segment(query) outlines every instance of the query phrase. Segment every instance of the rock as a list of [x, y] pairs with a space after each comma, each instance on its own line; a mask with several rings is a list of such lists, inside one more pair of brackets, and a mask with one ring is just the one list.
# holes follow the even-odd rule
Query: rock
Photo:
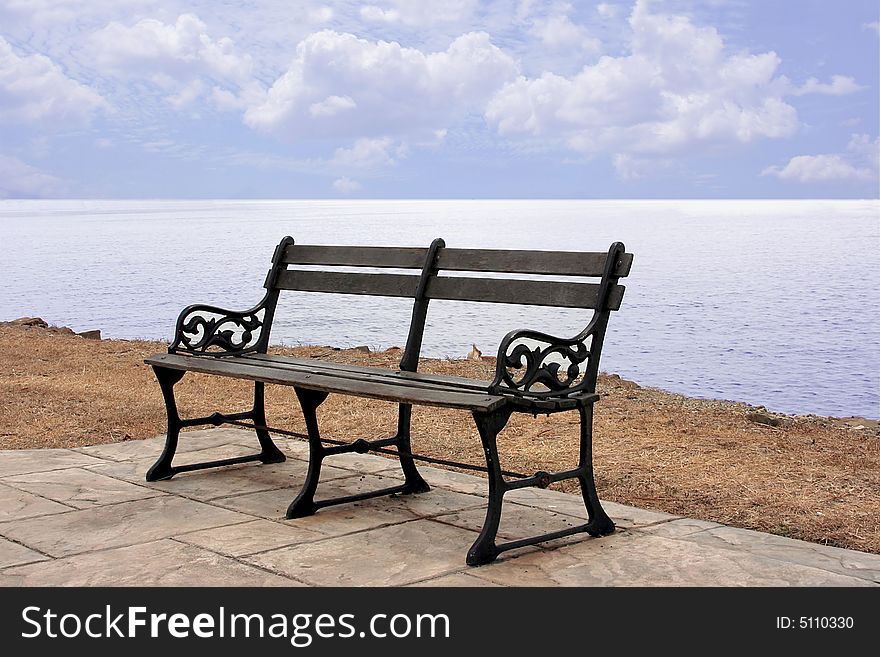
[[745, 418], [752, 422], [768, 426], [777, 427], [781, 424], [781, 421], [777, 418], [772, 417], [763, 413], [753, 412], [755, 413], [748, 413]]
[[482, 361], [487, 362], [493, 363], [497, 362], [497, 357], [495, 356], [483, 356], [481, 357]]
[[361, 346], [356, 346], [352, 348], [353, 350], [365, 353], [370, 353], [371, 351], [370, 347], [365, 345], [359, 345]]
[[402, 351], [402, 348], [401, 348], [397, 346], [391, 346], [384, 351], [387, 353], [396, 353]]
[[29, 327], [48, 328], [48, 323], [41, 318], [37, 317], [23, 317], [7, 322], [3, 322], [7, 325]]
[[608, 385], [617, 388], [621, 388], [627, 390], [641, 389], [641, 386], [633, 381], [623, 379], [617, 374], [604, 374], [603, 377]]
[[96, 340], [101, 340], [101, 330], [90, 330], [77, 333], [80, 337], [87, 339]]
[[472, 350], [467, 354], [467, 359], [479, 361], [481, 358], [482, 352], [477, 348], [475, 344], [472, 344]]

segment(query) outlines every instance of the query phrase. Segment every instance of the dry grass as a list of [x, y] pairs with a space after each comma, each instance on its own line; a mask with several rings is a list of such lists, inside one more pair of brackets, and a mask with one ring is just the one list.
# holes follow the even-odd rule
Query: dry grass
[[[780, 428], [756, 424], [745, 418], [753, 407], [727, 402], [695, 400], [636, 385], [613, 377], [602, 377], [595, 419], [595, 460], [598, 490], [603, 498], [626, 504], [880, 554], [880, 442], [876, 422], [860, 422], [866, 428], [854, 429], [856, 423], [811, 417], [783, 418]], [[164, 411], [159, 388], [142, 358], [165, 349], [163, 344], [135, 341], [93, 341], [43, 330], [0, 326], [0, 448], [69, 447], [152, 437], [164, 431]], [[514, 416], [500, 440], [504, 468], [525, 473], [571, 467], [577, 448], [576, 413], [564, 413], [549, 417]], [[428, 455], [480, 463], [482, 456], [476, 432], [468, 413], [421, 407], [414, 411], [414, 448]], [[320, 409], [325, 434], [330, 437], [373, 437], [386, 435], [395, 422], [394, 405], [332, 395]], [[177, 387], [183, 416], [249, 407], [251, 390], [245, 382], [188, 374]], [[270, 425], [304, 431], [293, 389], [270, 385], [266, 398]], [[314, 357], [379, 365], [394, 364], [399, 356], [311, 347], [277, 350]], [[488, 362], [424, 360], [423, 371], [490, 379], [492, 367]]]

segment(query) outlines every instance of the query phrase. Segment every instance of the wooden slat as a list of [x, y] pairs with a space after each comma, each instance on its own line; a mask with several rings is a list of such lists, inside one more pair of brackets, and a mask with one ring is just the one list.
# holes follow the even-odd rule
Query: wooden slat
[[[446, 248], [439, 253], [438, 266], [440, 270], [560, 275], [600, 277], [604, 271], [607, 253], [555, 251], [466, 249]], [[627, 253], [619, 261], [615, 273], [621, 277], [627, 276], [631, 267], [633, 256]]]
[[[600, 285], [574, 282], [471, 278], [467, 277], [439, 277], [431, 278], [426, 295], [431, 299], [454, 300], [580, 308], [595, 308]], [[280, 273], [276, 284], [279, 289], [330, 293], [398, 297], [414, 297], [419, 277], [414, 275], [348, 273], [289, 270]], [[609, 308], [616, 311], [620, 308], [625, 286], [615, 285], [609, 294]]]
[[412, 385], [412, 384], [429, 387], [453, 388], [485, 392], [491, 382], [460, 377], [437, 375], [418, 372], [411, 372], [383, 367], [362, 366], [315, 359], [301, 359], [271, 354], [249, 354], [241, 358], [254, 359], [275, 366], [288, 367], [316, 373], [335, 373], [373, 378], [391, 383]]
[[[587, 276], [597, 277], [602, 275], [607, 255], [603, 252], [587, 252], [442, 248], [438, 258], [438, 265], [440, 270], [555, 275]], [[283, 261], [288, 264], [301, 265], [349, 266], [422, 269], [427, 252], [426, 248], [305, 245], [287, 246]], [[615, 273], [621, 277], [628, 276], [634, 255], [627, 253], [620, 259]]]
[[364, 381], [330, 375], [322, 375], [279, 368], [242, 358], [227, 359], [199, 356], [185, 356], [174, 354], [159, 354], [144, 360], [146, 364], [174, 369], [284, 385], [294, 385], [308, 389], [339, 393], [393, 402], [481, 411], [492, 411], [505, 402], [503, 397], [482, 392], [464, 392], [433, 389], [372, 381]]
[[[581, 308], [596, 308], [599, 285], [569, 282], [453, 277], [436, 277], [428, 283], [427, 296], [432, 299], [456, 300], [546, 306]], [[608, 306], [611, 310], [618, 310], [621, 304], [625, 287], [617, 284], [610, 290]]]
[[400, 274], [372, 274], [292, 270], [287, 270], [279, 274], [276, 285], [280, 289], [304, 291], [396, 297], [414, 297], [420, 276]]
[[323, 246], [293, 245], [287, 247], [283, 261], [288, 264], [305, 265], [385, 267], [390, 268], [403, 268], [422, 269], [427, 252], [427, 248], [377, 247], [355, 246]]

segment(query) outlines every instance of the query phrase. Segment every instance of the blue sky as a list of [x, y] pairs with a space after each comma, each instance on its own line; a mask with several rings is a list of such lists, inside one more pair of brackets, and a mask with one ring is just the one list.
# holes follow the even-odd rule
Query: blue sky
[[340, 2], [132, 0], [0, 0], [0, 198], [878, 198], [880, 19], [876, 0], [643, 0], [627, 2], [567, 2], [451, 0]]

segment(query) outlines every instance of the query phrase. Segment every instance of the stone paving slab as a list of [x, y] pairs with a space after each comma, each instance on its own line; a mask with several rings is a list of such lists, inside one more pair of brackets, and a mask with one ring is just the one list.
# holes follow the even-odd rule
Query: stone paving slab
[[264, 552], [300, 543], [314, 541], [326, 538], [326, 535], [298, 526], [293, 523], [283, 523], [260, 519], [240, 524], [208, 529], [176, 535], [175, 540], [202, 547], [221, 554], [235, 557]]
[[158, 541], [77, 555], [56, 560], [0, 570], [0, 585], [7, 586], [282, 586], [303, 586], [303, 584], [197, 547], [165, 539]]
[[24, 564], [46, 560], [50, 558], [31, 549], [3, 538], [0, 538], [0, 569], [15, 565]]
[[[498, 538], [505, 540], [512, 540], [563, 529], [583, 524], [586, 520], [544, 509], [538, 509], [512, 503], [506, 503], [503, 508], [501, 521], [498, 531]], [[436, 516], [434, 520], [479, 532], [482, 527], [486, 514], [485, 503], [479, 508]], [[574, 540], [582, 540], [577, 535]]]
[[0, 535], [55, 557], [61, 557], [79, 553], [146, 542], [183, 532], [244, 522], [251, 518], [228, 510], [174, 496], [163, 496], [52, 515], [9, 522], [0, 524]]
[[[290, 460], [277, 465], [245, 464], [178, 475], [167, 482], [146, 483], [143, 475], [161, 451], [164, 441], [160, 438], [81, 448], [0, 452], [0, 586], [102, 585], [461, 586], [870, 586], [880, 584], [880, 556], [825, 546], [607, 502], [603, 504], [620, 531], [600, 539], [578, 534], [534, 547], [506, 552], [495, 563], [477, 568], [466, 567], [465, 556], [484, 520], [487, 485], [485, 478], [429, 467], [419, 468], [433, 489], [426, 494], [388, 496], [325, 509], [307, 518], [286, 520], [283, 515], [306, 475], [307, 445], [299, 441], [278, 440]], [[551, 490], [523, 489], [507, 495], [500, 533], [502, 540], [583, 523], [586, 517], [581, 497]], [[318, 499], [397, 485], [403, 480], [397, 462], [372, 455], [350, 454], [332, 457], [323, 469]], [[210, 429], [184, 433], [176, 464], [253, 453], [258, 447], [251, 430]]]
[[[857, 577], [880, 583], [880, 557], [869, 555], [856, 551], [821, 545], [775, 535], [744, 529], [730, 527], [714, 523], [705, 523], [709, 526], [698, 532], [694, 532], [686, 536], [688, 541], [707, 549], [746, 550], [751, 554], [810, 567], [842, 575]], [[669, 527], [660, 526], [650, 529], [651, 532], [665, 534]]]
[[11, 486], [0, 483], [0, 522], [66, 512], [72, 508], [41, 496], [36, 495]]
[[[419, 514], [399, 504], [395, 504], [388, 498], [378, 498], [322, 509], [312, 516], [285, 521], [285, 514], [297, 491], [288, 489], [278, 489], [264, 492], [212, 500], [212, 504], [271, 520], [282, 521], [329, 536], [338, 536], [364, 530], [419, 519]], [[399, 484], [402, 480], [375, 475], [360, 477], [352, 473], [352, 477], [330, 481], [319, 487], [319, 498], [355, 494], [371, 488], [383, 488]]]
[[503, 586], [493, 582], [475, 577], [467, 573], [457, 573], [446, 575], [406, 585], [409, 587], [497, 587]]
[[251, 557], [247, 561], [311, 584], [325, 586], [400, 586], [461, 570], [464, 554], [476, 538], [477, 533], [428, 520], [419, 520], [272, 551]]
[[[102, 459], [99, 463], [90, 465], [88, 469], [104, 473], [114, 477], [137, 483], [144, 483], [146, 473], [155, 462], [162, 450], [158, 450], [152, 455], [124, 460], [116, 460]], [[214, 445], [201, 449], [194, 449], [178, 454], [174, 460], [174, 466], [193, 464], [208, 461], [244, 456], [255, 453], [253, 447], [244, 446], [236, 443], [230, 443], [221, 445]], [[174, 477], [183, 477], [183, 475], [193, 473], [183, 473]]]
[[546, 550], [506, 562], [498, 562], [473, 570], [473, 576], [510, 586], [838, 586], [869, 586], [873, 583], [865, 579], [841, 575], [816, 568], [766, 558], [746, 550], [715, 549], [710, 551], [695, 542], [653, 536], [637, 531], [629, 531], [597, 539], [589, 538], [556, 550]]
[[[92, 471], [135, 484], [148, 490], [171, 493], [203, 501], [281, 488], [286, 489], [291, 500], [304, 482], [308, 466], [303, 460], [293, 459], [277, 464], [248, 463], [176, 474], [171, 480], [152, 482], [145, 481], [145, 474], [154, 461], [150, 459], [124, 462], [107, 462], [87, 468]], [[199, 453], [202, 461], [237, 456], [236, 451], [243, 448], [235, 446], [225, 446], [231, 448], [212, 448]], [[322, 468], [322, 481], [355, 476], [353, 471], [328, 466]]]
[[157, 496], [164, 493], [107, 476], [93, 470], [81, 468], [66, 469], [12, 476], [4, 479], [5, 484], [27, 492], [41, 495], [46, 498], [75, 508], [82, 509]]
[[39, 450], [4, 450], [0, 462], [0, 478], [15, 475], [77, 467], [83, 467], [100, 463], [101, 459], [69, 449], [43, 449]]

